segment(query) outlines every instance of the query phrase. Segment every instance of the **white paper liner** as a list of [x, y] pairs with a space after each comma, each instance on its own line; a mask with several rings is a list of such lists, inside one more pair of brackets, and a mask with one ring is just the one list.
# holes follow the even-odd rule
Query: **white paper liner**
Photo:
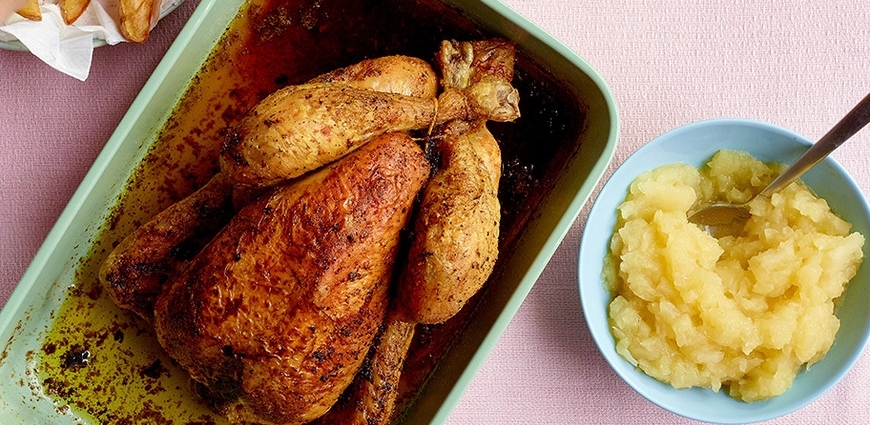
[[[56, 0], [45, 0], [40, 2], [42, 21], [32, 21], [14, 13], [5, 23], [0, 24], [0, 47], [26, 49], [52, 67], [81, 81], [86, 80], [89, 74], [94, 48], [106, 44], [113, 45], [127, 41], [121, 34], [119, 28], [118, 0], [92, 0], [81, 16], [71, 25], [66, 25], [63, 20]], [[152, 20], [152, 29], [160, 16], [161, 18], [184, 0], [161, 0], [157, 2], [159, 9]]]

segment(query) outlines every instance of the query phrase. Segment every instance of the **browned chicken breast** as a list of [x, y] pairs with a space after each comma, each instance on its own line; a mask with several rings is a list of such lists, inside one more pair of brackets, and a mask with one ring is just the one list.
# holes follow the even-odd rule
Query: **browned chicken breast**
[[[158, 214], [127, 237], [111, 252], [100, 271], [101, 282], [116, 303], [149, 321], [153, 315], [153, 305], [166, 279], [182, 270], [187, 262], [229, 219], [235, 213], [230, 196], [237, 207], [243, 206], [259, 195], [262, 191], [232, 185], [223, 173], [218, 173], [207, 185]], [[427, 98], [435, 97], [438, 87], [436, 73], [424, 60], [406, 56], [387, 56], [367, 60], [320, 75], [311, 81]]]
[[478, 119], [511, 120], [518, 116], [516, 90], [504, 80], [492, 78], [483, 80], [463, 90], [448, 90], [435, 100], [329, 84], [315, 83], [281, 89], [266, 98], [254, 108], [228, 136], [221, 155], [221, 169], [233, 182], [255, 186], [270, 185], [282, 180], [298, 176], [337, 159], [363, 144], [373, 137], [387, 132], [425, 129], [435, 124], [457, 119]]
[[375, 139], [348, 157], [291, 184], [276, 187], [272, 193], [243, 208], [158, 299], [155, 309], [155, 327], [159, 341], [168, 354], [225, 405], [227, 416], [234, 422], [293, 424], [311, 421], [326, 412], [352, 380], [384, 318], [388, 302], [388, 288], [401, 231], [409, 218], [415, 196], [428, 176], [429, 166], [420, 148], [405, 134], [391, 133]]

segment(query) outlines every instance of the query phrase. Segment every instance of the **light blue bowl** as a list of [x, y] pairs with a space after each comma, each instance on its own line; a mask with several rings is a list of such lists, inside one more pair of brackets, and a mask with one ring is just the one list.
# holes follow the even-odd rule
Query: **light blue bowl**
[[[718, 393], [704, 389], [677, 390], [648, 376], [625, 360], [616, 352], [614, 339], [609, 329], [607, 309], [611, 296], [604, 288], [602, 276], [603, 263], [616, 222], [617, 207], [624, 201], [629, 185], [640, 173], [668, 163], [681, 162], [700, 167], [719, 149], [743, 150], [761, 160], [793, 163], [812, 143], [791, 131], [763, 122], [735, 119], [718, 119], [689, 124], [666, 133], [639, 149], [621, 165], [609, 179], [598, 196], [587, 219], [579, 250], [579, 289], [583, 311], [592, 336], [601, 352], [616, 373], [640, 394], [658, 406], [682, 416], [702, 421], [722, 423], [746, 423], [766, 420], [790, 413], [810, 403], [834, 386], [848, 371], [861, 355], [870, 335], [870, 259], [870, 241], [864, 244], [865, 261], [849, 285], [837, 314], [842, 323], [833, 346], [824, 359], [798, 375], [792, 387], [784, 394], [762, 402], [746, 403], [731, 398], [723, 390]], [[826, 199], [834, 212], [853, 224], [853, 229], [870, 238], [870, 207], [861, 191], [843, 168], [829, 156], [802, 178], [818, 195]]]

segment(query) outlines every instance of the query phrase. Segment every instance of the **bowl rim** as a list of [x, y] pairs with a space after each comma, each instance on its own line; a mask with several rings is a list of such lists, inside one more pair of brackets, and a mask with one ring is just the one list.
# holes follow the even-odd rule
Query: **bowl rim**
[[[582, 232], [578, 255], [578, 287], [585, 322], [599, 351], [613, 371], [635, 391], [652, 403], [668, 411], [687, 418], [708, 422], [731, 423], [746, 423], [767, 420], [791, 413], [811, 403], [836, 385], [857, 362], [870, 340], [870, 312], [864, 319], [864, 329], [854, 342], [854, 348], [839, 356], [833, 372], [808, 391], [802, 391], [795, 397], [785, 397], [789, 393], [764, 401], [752, 403], [739, 402], [722, 393], [718, 394], [706, 389], [694, 388], [686, 390], [677, 390], [648, 376], [615, 352], [615, 341], [607, 326], [602, 326], [601, 312], [607, 325], [607, 302], [600, 304], [604, 291], [602, 273], [604, 255], [596, 256], [608, 252], [612, 231], [616, 223], [616, 207], [624, 201], [628, 186], [640, 173], [665, 164], [685, 161], [658, 158], [649, 161], [651, 154], [673, 142], [695, 132], [708, 130], [715, 127], [732, 128], [769, 134], [782, 146], [793, 145], [791, 155], [796, 157], [813, 143], [789, 129], [762, 121], [738, 118], [714, 118], [689, 123], [664, 132], [636, 150], [609, 176], [592, 205]], [[837, 187], [842, 191], [857, 194], [853, 208], [865, 224], [870, 221], [870, 205], [852, 176], [830, 155], [815, 168], [825, 167], [844, 180], [844, 186]], [[741, 414], [734, 415], [734, 409], [725, 418], [708, 404], [717, 399], [724, 403], [732, 401], [734, 407], [741, 407]], [[690, 165], [700, 166], [720, 147], [691, 147], [698, 162]], [[686, 409], [692, 401], [703, 402], [704, 408]], [[802, 368], [795, 381], [795, 387], [808, 370]], [[824, 358], [812, 366], [817, 367], [830, 358], [833, 348]], [[864, 262], [855, 277], [868, 273]], [[866, 240], [863, 249], [866, 259], [869, 245]], [[843, 337], [840, 331], [835, 340], [835, 347]], [[595, 237], [596, 233], [606, 232], [607, 238]], [[594, 260], [591, 267], [586, 266], [590, 260]], [[854, 221], [852, 231], [858, 230]], [[680, 155], [694, 155], [683, 151]], [[672, 398], [682, 398], [677, 403]], [[590, 227], [591, 222], [600, 223]], [[870, 237], [865, 230], [865, 238]]]

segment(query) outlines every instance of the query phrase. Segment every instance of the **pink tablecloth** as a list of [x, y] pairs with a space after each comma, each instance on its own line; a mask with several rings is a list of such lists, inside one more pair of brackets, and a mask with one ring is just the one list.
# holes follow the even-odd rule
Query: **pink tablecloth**
[[[738, 117], [764, 120], [793, 129], [813, 140], [820, 136], [870, 90], [870, 6], [868, 1], [724, 0], [705, 2], [666, 0], [504, 0], [508, 5], [545, 29], [591, 63], [609, 83], [619, 105], [622, 132], [613, 168], [649, 139], [675, 126], [705, 118]], [[161, 22], [146, 45], [125, 45], [96, 49], [90, 78], [84, 83], [63, 75], [25, 53], [0, 50], [0, 305], [5, 303], [45, 236], [121, 117], [198, 1], [190, 0]], [[598, 353], [583, 322], [576, 286], [575, 257], [585, 218], [582, 214], [450, 418], [451, 424], [693, 423], [659, 409], [639, 396], [617, 378]], [[819, 423], [870, 424], [870, 356], [865, 352], [854, 369], [833, 390], [799, 412], [771, 421], [776, 424]], [[855, 177], [865, 194], [870, 194], [870, 130], [864, 130], [833, 155]]]

